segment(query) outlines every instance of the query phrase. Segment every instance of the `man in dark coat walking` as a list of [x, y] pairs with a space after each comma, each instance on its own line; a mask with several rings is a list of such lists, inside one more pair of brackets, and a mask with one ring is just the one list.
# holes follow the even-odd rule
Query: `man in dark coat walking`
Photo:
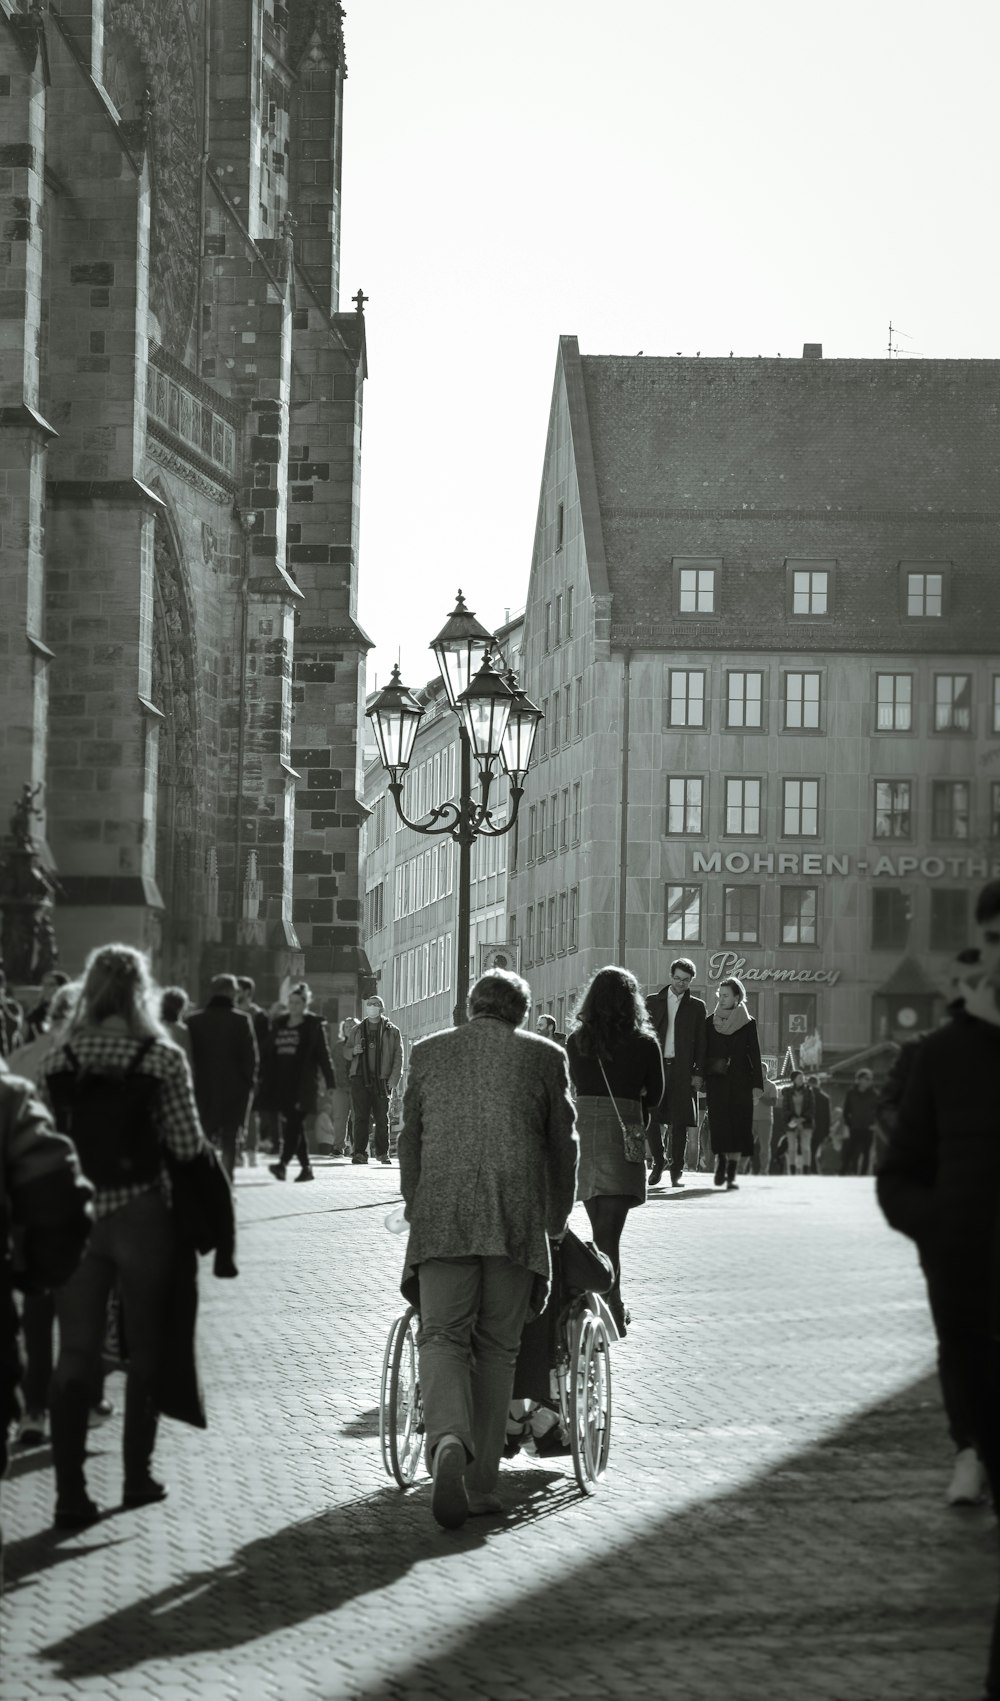
[[806, 1085], [812, 1097], [813, 1111], [813, 1126], [811, 1160], [808, 1173], [818, 1174], [818, 1159], [821, 1148], [830, 1134], [832, 1122], [832, 1104], [829, 1095], [820, 1088], [819, 1079], [815, 1074], [807, 1076]]
[[[672, 1185], [681, 1187], [688, 1127], [698, 1127], [696, 1095], [704, 1080], [707, 1012], [704, 1002], [689, 993], [697, 971], [693, 961], [681, 958], [671, 963], [669, 983], [647, 1000], [647, 1009], [660, 1040], [664, 1057], [665, 1091], [659, 1106], [652, 1111], [647, 1137], [654, 1161], [647, 1181], [651, 1187], [660, 1183], [665, 1166], [669, 1165]], [[662, 1129], [668, 1130], [668, 1150], [665, 1154]]]
[[[982, 974], [950, 1021], [918, 1042], [908, 1061], [907, 1080], [877, 1177], [877, 1196], [890, 1225], [916, 1241], [929, 1285], [938, 1334], [947, 1338], [951, 1364], [973, 1432], [972, 1438], [988, 1476], [994, 1508], [1000, 1512], [1000, 1132], [997, 1113], [997, 1082], [1000, 1077], [1000, 881], [992, 881], [980, 892], [975, 909]], [[1000, 1609], [998, 1605], [985, 1694], [1000, 1699]]]
[[186, 1018], [191, 1044], [192, 1071], [197, 1108], [205, 1135], [220, 1147], [223, 1164], [229, 1178], [233, 1178], [238, 1140], [248, 1115], [258, 1071], [257, 1047], [251, 1017], [233, 1006], [239, 990], [235, 976], [221, 973], [212, 979], [208, 1004]]

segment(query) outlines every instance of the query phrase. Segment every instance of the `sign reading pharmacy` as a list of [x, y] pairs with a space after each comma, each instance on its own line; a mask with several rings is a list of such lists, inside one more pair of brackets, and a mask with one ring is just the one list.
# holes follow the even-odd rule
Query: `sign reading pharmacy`
[[842, 972], [838, 969], [808, 968], [788, 968], [752, 967], [748, 966], [746, 957], [734, 952], [719, 951], [709, 956], [707, 967], [707, 976], [710, 982], [719, 982], [725, 977], [734, 976], [744, 981], [764, 981], [825, 984], [833, 987], [839, 980]]
[[878, 855], [873, 864], [845, 853], [817, 852], [728, 851], [692, 849], [692, 873], [697, 874], [732, 874], [763, 873], [783, 875], [835, 875], [868, 874], [874, 878], [885, 876], [895, 879], [918, 873], [927, 878], [951, 877], [973, 879], [1000, 879], [1000, 860], [963, 856]]

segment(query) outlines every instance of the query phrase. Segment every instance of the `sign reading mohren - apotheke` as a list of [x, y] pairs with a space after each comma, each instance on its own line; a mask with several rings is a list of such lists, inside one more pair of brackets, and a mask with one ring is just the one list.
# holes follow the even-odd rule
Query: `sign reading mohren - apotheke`
[[880, 877], [901, 878], [917, 873], [931, 879], [944, 877], [991, 880], [1000, 877], [1000, 861], [967, 856], [949, 856], [879, 855], [872, 866], [867, 860], [859, 860], [846, 853], [783, 851], [700, 850], [692, 848], [692, 873], [727, 874], [763, 873], [783, 875], [836, 875], [867, 874], [874, 878]]

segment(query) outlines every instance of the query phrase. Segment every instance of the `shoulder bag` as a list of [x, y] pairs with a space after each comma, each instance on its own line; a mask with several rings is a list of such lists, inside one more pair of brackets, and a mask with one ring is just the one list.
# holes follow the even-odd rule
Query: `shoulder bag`
[[625, 1159], [631, 1163], [643, 1163], [645, 1156], [645, 1131], [641, 1123], [627, 1124], [622, 1117], [610, 1088], [603, 1064], [598, 1058], [599, 1066], [622, 1133]]

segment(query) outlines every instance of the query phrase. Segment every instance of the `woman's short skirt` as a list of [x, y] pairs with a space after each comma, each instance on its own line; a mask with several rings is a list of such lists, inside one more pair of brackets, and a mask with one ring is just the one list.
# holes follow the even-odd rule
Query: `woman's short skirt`
[[[576, 1197], [581, 1201], [604, 1195], [629, 1196], [633, 1204], [645, 1203], [646, 1194], [646, 1161], [630, 1162], [625, 1156], [622, 1132], [612, 1102], [605, 1096], [582, 1096], [577, 1099], [577, 1131], [580, 1143], [580, 1157]], [[616, 1102], [622, 1118], [629, 1125], [642, 1124], [640, 1101], [618, 1098]]]

